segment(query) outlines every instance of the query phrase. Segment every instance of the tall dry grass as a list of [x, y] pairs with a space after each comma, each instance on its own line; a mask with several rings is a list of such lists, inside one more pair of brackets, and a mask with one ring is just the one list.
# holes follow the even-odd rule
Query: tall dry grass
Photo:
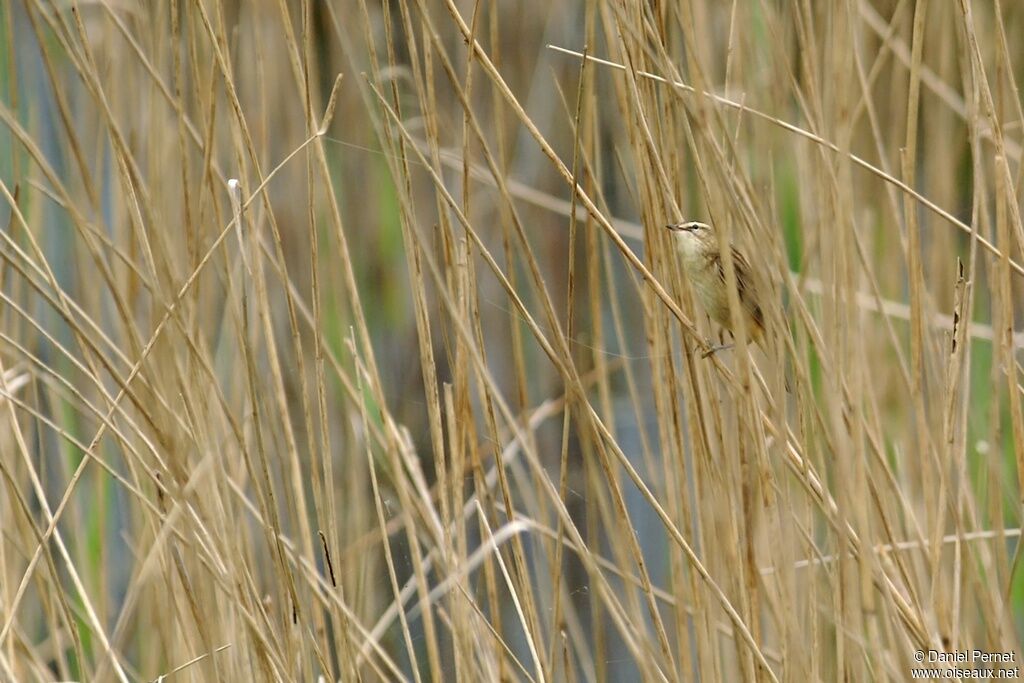
[[[0, 236], [0, 680], [497, 680], [908, 681], [917, 651], [1022, 653], [1021, 507], [1024, 429], [1015, 317], [1022, 283], [1020, 36], [1024, 15], [1015, 3], [896, 1], [494, 3], [461, 1], [15, 0], [0, 7], [0, 189], [10, 216]], [[769, 344], [704, 354], [720, 335], [694, 301], [662, 225], [684, 218], [712, 220], [765, 274]]]

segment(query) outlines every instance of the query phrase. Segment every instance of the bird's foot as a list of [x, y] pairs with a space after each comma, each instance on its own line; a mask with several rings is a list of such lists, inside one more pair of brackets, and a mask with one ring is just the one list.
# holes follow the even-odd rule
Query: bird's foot
[[706, 340], [706, 349], [701, 352], [701, 357], [705, 359], [718, 352], [724, 350], [734, 347], [734, 343], [713, 345], [710, 340]]

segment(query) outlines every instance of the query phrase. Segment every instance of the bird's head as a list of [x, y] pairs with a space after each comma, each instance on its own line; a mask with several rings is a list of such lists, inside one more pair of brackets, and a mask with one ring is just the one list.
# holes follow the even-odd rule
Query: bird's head
[[712, 225], [696, 221], [685, 221], [680, 223], [669, 224], [665, 226], [672, 234], [682, 249], [695, 252], [702, 249], [717, 248], [717, 239]]
[[713, 234], [713, 229], [711, 225], [697, 221], [686, 221], [667, 225], [666, 229], [676, 233], [689, 233], [690, 235], [697, 236], [704, 234]]

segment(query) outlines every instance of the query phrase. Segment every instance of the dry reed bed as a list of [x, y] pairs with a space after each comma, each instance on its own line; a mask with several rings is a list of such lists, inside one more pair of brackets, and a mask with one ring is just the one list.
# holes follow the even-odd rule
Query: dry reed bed
[[[908, 680], [916, 650], [1021, 652], [1020, 508], [1024, 422], [1014, 322], [1022, 275], [1020, 55], [1011, 37], [1024, 30], [1024, 14], [1006, 2], [565, 3], [172, 1], [168, 3], [19, 1], [3, 7], [0, 191], [12, 209], [0, 243], [0, 473], [0, 678], [7, 680], [651, 680]], [[662, 224], [691, 217], [715, 221], [770, 279], [767, 349], [736, 348], [701, 357], [716, 336], [674, 258]]]

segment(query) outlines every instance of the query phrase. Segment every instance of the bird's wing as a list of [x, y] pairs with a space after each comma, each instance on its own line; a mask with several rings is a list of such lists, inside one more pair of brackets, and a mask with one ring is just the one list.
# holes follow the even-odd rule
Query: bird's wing
[[[753, 270], [748, 260], [733, 247], [731, 253], [740, 301], [743, 306], [756, 324], [763, 329], [764, 325], [763, 311], [756, 295], [759, 290], [754, 281]], [[716, 259], [719, 276], [723, 283], [727, 282], [722, 258]]]

